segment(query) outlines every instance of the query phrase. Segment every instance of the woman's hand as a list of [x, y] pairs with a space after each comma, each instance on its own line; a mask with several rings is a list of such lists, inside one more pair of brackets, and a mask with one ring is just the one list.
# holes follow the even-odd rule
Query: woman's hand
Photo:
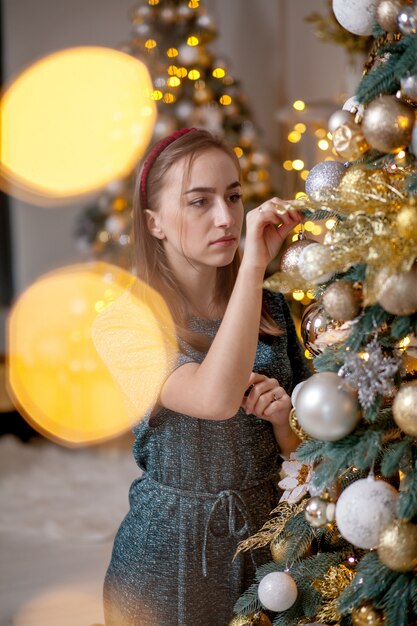
[[252, 265], [265, 269], [268, 264], [274, 259], [290, 231], [301, 221], [301, 214], [293, 211], [282, 214], [278, 213], [277, 208], [283, 205], [283, 201], [276, 197], [264, 202], [261, 206], [248, 212], [246, 218], [246, 234], [243, 261]]
[[253, 372], [250, 377], [249, 382], [249, 386], [250, 390], [247, 396], [243, 398], [242, 407], [245, 408], [247, 414], [253, 414], [262, 419], [269, 421], [275, 425], [288, 427], [288, 419], [292, 406], [290, 397], [274, 378], [269, 378], [263, 375]]

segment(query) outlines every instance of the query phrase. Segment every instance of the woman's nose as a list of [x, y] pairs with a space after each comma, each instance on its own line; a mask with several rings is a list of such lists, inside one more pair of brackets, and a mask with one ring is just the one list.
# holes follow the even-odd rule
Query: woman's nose
[[216, 204], [215, 211], [215, 225], [218, 227], [224, 226], [228, 226], [232, 225], [234, 221], [233, 214], [230, 208], [227, 203], [223, 200], [219, 200]]

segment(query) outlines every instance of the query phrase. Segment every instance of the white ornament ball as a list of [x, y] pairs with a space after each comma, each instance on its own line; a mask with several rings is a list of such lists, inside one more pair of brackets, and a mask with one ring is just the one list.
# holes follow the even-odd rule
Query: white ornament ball
[[323, 192], [337, 188], [347, 170], [343, 163], [335, 161], [324, 161], [314, 166], [310, 171], [307, 177], [305, 185], [305, 190], [308, 196], [313, 199], [319, 198], [321, 192]]
[[336, 504], [336, 523], [340, 533], [344, 538], [355, 546], [364, 549], [372, 549], [377, 547], [379, 542], [379, 536], [382, 530], [395, 519], [398, 493], [390, 484], [382, 480], [377, 480], [369, 477], [354, 482], [343, 491]]
[[330, 133], [332, 133], [338, 128], [342, 125], [348, 122], [353, 122], [354, 118], [352, 114], [349, 110], [342, 110], [344, 109], [335, 111], [329, 118], [327, 126]]
[[329, 281], [335, 273], [326, 271], [323, 269], [329, 260], [329, 251], [327, 247], [318, 243], [313, 243], [303, 249], [300, 253], [298, 263], [298, 270], [303, 278], [314, 283], [323, 283]]
[[354, 429], [360, 418], [359, 404], [356, 395], [347, 388], [343, 380], [334, 372], [320, 372], [313, 375], [305, 381], [296, 398], [295, 409], [298, 423], [305, 432], [314, 438], [326, 441], [336, 441], [351, 433]]
[[302, 381], [295, 385], [295, 386], [292, 392], [291, 397], [291, 401], [293, 406], [295, 406], [296, 399], [301, 388], [306, 381]]
[[284, 611], [291, 607], [295, 602], [297, 598], [298, 592], [297, 586], [293, 578], [288, 574], [284, 572], [271, 572], [262, 578], [258, 587], [258, 597], [263, 606], [267, 609], [275, 612]]
[[345, 29], [354, 34], [364, 36], [371, 35], [376, 21], [375, 15], [377, 0], [333, 0], [333, 11], [337, 20]]

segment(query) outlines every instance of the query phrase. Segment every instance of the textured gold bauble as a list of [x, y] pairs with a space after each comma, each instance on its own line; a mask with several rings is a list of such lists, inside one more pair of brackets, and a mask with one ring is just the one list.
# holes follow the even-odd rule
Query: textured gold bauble
[[257, 611], [257, 612], [249, 614], [245, 616], [234, 616], [230, 622], [229, 622], [228, 626], [271, 626], [271, 622], [266, 614], [261, 611]]
[[296, 415], [294, 407], [290, 412], [289, 417], [289, 423], [290, 427], [297, 436], [303, 441], [309, 438], [308, 434], [303, 430], [299, 424]]
[[316, 242], [305, 238], [299, 238], [298, 240], [288, 246], [283, 253], [280, 260], [279, 265], [279, 270], [283, 272], [292, 272], [298, 269], [298, 263], [300, 255], [304, 248]]
[[383, 153], [396, 152], [407, 147], [411, 139], [411, 135], [415, 121], [415, 113], [412, 107], [391, 95], [383, 95], [372, 101], [366, 108], [362, 122], [362, 128], [365, 138], [372, 147]]
[[359, 290], [355, 289], [351, 281], [338, 280], [331, 284], [326, 290], [322, 298], [322, 300], [325, 310], [332, 319], [337, 320], [345, 321], [354, 319], [359, 313], [361, 308]]
[[400, 10], [404, 5], [403, 0], [380, 0], [378, 4], [377, 4], [375, 17], [377, 22], [386, 32], [395, 33], [399, 31], [397, 20]]
[[417, 204], [414, 202], [409, 204], [402, 207], [398, 213], [396, 219], [398, 231], [400, 235], [406, 239], [417, 239]]
[[360, 158], [370, 147], [360, 126], [352, 122], [346, 122], [334, 131], [332, 137], [333, 147], [340, 156], [350, 161], [354, 161]]
[[395, 396], [392, 408], [394, 421], [404, 433], [413, 437], [417, 437], [417, 381], [407, 383], [403, 383]]
[[365, 603], [352, 611], [352, 619], [354, 626], [384, 626], [385, 620], [382, 612], [375, 609], [371, 603]]
[[286, 553], [288, 545], [292, 535], [290, 534], [284, 538], [279, 540], [277, 538], [273, 539], [270, 543], [270, 549], [272, 558], [275, 562], [280, 563], [285, 562], [286, 558]]
[[[409, 315], [417, 311], [417, 268], [415, 267], [408, 272], [404, 271], [397, 272], [392, 274], [386, 279], [381, 287], [377, 297], [378, 302], [386, 311], [395, 315]], [[381, 276], [385, 273], [383, 269]]]
[[406, 572], [414, 569], [417, 565], [417, 525], [412, 523], [401, 520], [397, 520], [384, 528], [379, 538], [378, 553], [379, 558], [386, 566], [395, 571], [400, 572]]

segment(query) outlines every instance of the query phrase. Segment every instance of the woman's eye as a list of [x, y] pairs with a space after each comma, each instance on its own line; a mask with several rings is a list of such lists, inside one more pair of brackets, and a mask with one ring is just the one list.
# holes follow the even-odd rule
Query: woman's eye
[[207, 199], [205, 198], [199, 198], [192, 200], [190, 203], [191, 206], [199, 208], [205, 207], [207, 203]]
[[233, 202], [231, 203], [236, 203], [240, 201], [242, 197], [242, 194], [240, 193], [235, 193], [230, 196], [229, 197], [229, 201]]

